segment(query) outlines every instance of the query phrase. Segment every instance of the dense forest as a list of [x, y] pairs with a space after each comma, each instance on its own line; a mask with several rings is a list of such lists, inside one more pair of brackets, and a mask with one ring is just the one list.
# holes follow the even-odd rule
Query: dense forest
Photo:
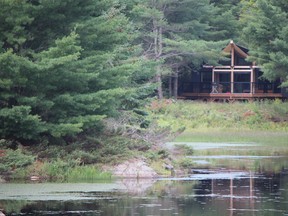
[[279, 78], [283, 80], [283, 86], [288, 86], [288, 57], [288, 5], [287, 0], [123, 0], [0, 0], [0, 135], [1, 143], [10, 142], [26, 145], [36, 145], [40, 143], [61, 143], [68, 144], [92, 134], [102, 133], [103, 119], [118, 116], [130, 111], [141, 113], [141, 109], [150, 98], [176, 97], [178, 77], [199, 68], [203, 62], [216, 64], [223, 57], [220, 50], [232, 39], [237, 43], [250, 49], [249, 61], [255, 61], [263, 67], [265, 79], [273, 80]]

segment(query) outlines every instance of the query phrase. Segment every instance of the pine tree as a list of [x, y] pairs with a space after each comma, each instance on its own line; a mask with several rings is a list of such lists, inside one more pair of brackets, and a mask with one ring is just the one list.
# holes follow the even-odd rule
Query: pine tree
[[239, 30], [241, 29], [240, 25], [239, 18], [241, 11], [241, 7], [240, 0], [212, 0], [211, 2], [215, 7], [215, 11], [213, 15], [212, 14], [212, 19], [209, 19], [210, 27], [211, 25], [209, 36], [206, 38], [213, 41], [226, 40], [233, 39], [231, 40], [238, 41], [239, 39]]
[[244, 16], [246, 24], [246, 26], [243, 30], [243, 34], [244, 40], [246, 40], [251, 48], [250, 53], [250, 61], [256, 61], [261, 67], [264, 73], [264, 77], [272, 81], [280, 77], [283, 81], [282, 86], [288, 86], [288, 76], [287, 69], [288, 63], [287, 59], [288, 51], [288, 30], [287, 26], [288, 18], [288, 5], [286, 1], [266, 0], [258, 0], [253, 4], [254, 6], [253, 11], [248, 10]]
[[19, 51], [23, 45], [32, 35], [27, 31], [26, 27], [33, 22], [34, 18], [32, 15], [35, 10], [34, 6], [30, 4], [26, 1], [10, 0], [8, 1], [4, 0], [0, 0], [0, 33], [1, 31], [0, 38], [0, 46], [3, 50], [12, 49], [16, 51]]
[[137, 23], [141, 32], [141, 37], [138, 39], [142, 41], [144, 50], [143, 55], [150, 59], [154, 60], [157, 64], [155, 68], [156, 74], [155, 79], [158, 84], [158, 98], [163, 98], [163, 78], [165, 79], [170, 74], [175, 77], [174, 82], [174, 95], [176, 98], [177, 92], [177, 82], [178, 72], [184, 67], [191, 63], [198, 66], [208, 59], [208, 56], [214, 56], [215, 57], [220, 55], [212, 55], [213, 51], [209, 52], [215, 44], [207, 42], [205, 38], [208, 38], [208, 33], [211, 28], [208, 21], [210, 16], [215, 13], [215, 8], [210, 4], [208, 0], [202, 1], [191, 0], [179, 1], [168, 0], [156, 1], [151, 0], [146, 2], [139, 2], [134, 6], [132, 16]]
[[[150, 72], [144, 75], [143, 72], [147, 61], [139, 56], [139, 47], [131, 44], [134, 39], [133, 35], [137, 33], [126, 16], [122, 13], [123, 7], [113, 1], [104, 1], [100, 2], [95, 0], [75, 1], [68, 0], [58, 1], [34, 0], [36, 1], [23, 1], [21, 6], [28, 9], [22, 11], [14, 4], [7, 3], [4, 8], [6, 13], [2, 17], [8, 17], [4, 22], [0, 23], [0, 29], [7, 34], [13, 29], [19, 30], [7, 38], [4, 33], [1, 39], [2, 51], [0, 55], [0, 134], [1, 138], [32, 144], [41, 140], [68, 142], [80, 134], [96, 132], [102, 127], [101, 120], [106, 117], [115, 115], [119, 109], [131, 109], [139, 104], [136, 92], [146, 89], [146, 93], [141, 94], [144, 99], [152, 89], [142, 80], [148, 80], [153, 76]], [[17, 19], [10, 14], [6, 6], [12, 8], [20, 14], [13, 14]]]

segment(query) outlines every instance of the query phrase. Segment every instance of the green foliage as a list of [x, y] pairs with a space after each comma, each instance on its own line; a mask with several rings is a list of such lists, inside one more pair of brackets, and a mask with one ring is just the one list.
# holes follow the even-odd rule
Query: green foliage
[[31, 108], [27, 106], [15, 106], [9, 109], [7, 108], [4, 108], [0, 110], [0, 137], [33, 140], [39, 139], [40, 134], [44, 132], [45, 130], [44, 124], [37, 115], [31, 115]]
[[132, 156], [130, 150], [134, 150], [138, 148], [139, 142], [135, 143], [128, 138], [119, 136], [112, 135], [108, 137], [84, 137], [84, 140], [79, 140], [73, 144], [66, 146], [52, 145], [48, 146], [44, 145], [31, 149], [37, 153], [39, 160], [43, 161], [51, 162], [56, 161], [60, 159], [70, 164], [70, 166], [85, 165], [100, 163], [115, 163], [122, 158], [129, 158], [129, 156]]
[[91, 151], [91, 152], [80, 150], [75, 150], [68, 156], [69, 160], [72, 160], [78, 163], [79, 164], [86, 165], [90, 164], [94, 164], [100, 161], [101, 161], [99, 153], [96, 151]]
[[187, 169], [191, 168], [195, 165], [193, 161], [194, 160], [192, 160], [188, 158], [183, 158], [178, 161], [177, 162], [181, 168]]
[[162, 150], [159, 150], [157, 154], [158, 154], [158, 156], [162, 159], [168, 158], [169, 154], [170, 153], [166, 150], [164, 149], [160, 149]]
[[254, 3], [253, 1], [254, 8], [246, 10], [244, 14], [244, 19], [245, 27], [243, 30], [243, 37], [247, 42], [251, 48], [250, 53], [250, 60], [256, 61], [260, 65], [264, 72], [264, 77], [270, 80], [275, 80], [281, 78], [283, 82], [282, 86], [287, 86], [287, 71], [286, 69], [288, 64], [287, 59], [288, 49], [287, 42], [288, 29], [286, 24], [288, 20], [287, 3], [282, 1], [272, 0], [259, 0]]
[[[224, 9], [221, 10], [208, 0], [199, 1], [195, 0], [186, 0], [176, 2], [172, 0], [166, 0], [162, 1], [155, 1], [137, 2], [129, 15], [137, 25], [140, 32], [138, 40], [142, 42], [143, 51], [143, 55], [149, 59], [154, 60], [155, 80], [157, 84], [158, 98], [163, 99], [163, 87], [169, 86], [166, 84], [174, 82], [173, 96], [177, 98], [177, 91], [176, 87], [179, 74], [190, 72], [192, 68], [198, 68], [204, 63], [216, 62], [221, 58], [220, 51], [224, 45], [222, 40], [230, 35], [237, 27], [228, 27], [227, 22], [236, 23], [236, 16], [229, 11], [223, 16]], [[225, 19], [225, 24], [221, 23]], [[169, 93], [172, 94], [170, 87]]]
[[150, 151], [145, 152], [145, 156], [148, 160], [153, 161], [158, 161], [159, 159], [159, 154], [156, 152], [152, 150], [148, 150]]
[[64, 180], [65, 178], [66, 173], [68, 172], [70, 167], [68, 162], [64, 161], [60, 159], [57, 159], [57, 160], [46, 163], [45, 162], [42, 168], [42, 175], [44, 174], [45, 177], [49, 179], [57, 179]]
[[12, 172], [18, 169], [24, 168], [33, 163], [35, 159], [34, 156], [27, 154], [23, 153], [20, 149], [16, 150], [8, 150], [8, 149], [4, 151], [3, 155], [0, 156], [0, 173], [7, 173]]
[[124, 137], [120, 137], [116, 136], [114, 137], [110, 137], [106, 139], [105, 140], [105, 144], [99, 153], [100, 153], [101, 157], [102, 158], [100, 162], [106, 163], [110, 162], [115, 163], [117, 160], [118, 159], [125, 157], [129, 158], [129, 156], [128, 145], [130, 144], [130, 140]]
[[80, 166], [69, 170], [69, 171], [67, 174], [67, 180], [70, 182], [74, 180], [88, 180], [105, 179], [111, 179], [112, 177], [111, 173], [107, 172], [103, 172], [98, 169], [97, 167], [93, 166]]
[[[282, 130], [287, 131], [287, 123], [283, 114], [287, 112], [286, 106], [287, 108], [286, 102], [283, 103], [278, 101], [274, 102], [262, 101], [251, 103], [234, 103], [228, 105], [224, 103], [207, 103], [188, 101], [178, 101], [175, 103], [164, 104], [154, 103], [150, 106], [151, 115], [158, 119], [157, 121], [160, 126], [164, 127], [171, 126], [172, 131], [178, 131], [184, 127], [186, 131], [207, 130], [215, 128], [226, 129], [238, 129], [238, 128], [250, 130], [250, 129], [259, 130]], [[278, 123], [272, 119], [278, 119]]]
[[31, 4], [26, 1], [11, 0], [7, 1], [5, 0], [1, 0], [0, 3], [1, 6], [0, 11], [0, 20], [2, 20], [0, 27], [0, 33], [1, 31], [0, 40], [0, 44], [3, 43], [3, 48], [6, 49], [12, 48], [18, 51], [31, 35], [30, 34], [25, 27], [30, 24], [34, 19], [32, 15], [34, 8]]
[[1, 18], [0, 29], [2, 33], [0, 37], [0, 116], [1, 120], [0, 133], [2, 138], [28, 144], [40, 142], [65, 143], [71, 143], [78, 135], [99, 132], [103, 126], [102, 120], [106, 117], [115, 116], [120, 108], [131, 109], [144, 104], [139, 100], [147, 98], [154, 89], [147, 84], [153, 73], [145, 67], [153, 63], [140, 56], [140, 46], [132, 44], [137, 34], [135, 28], [122, 10], [121, 4], [110, 1], [99, 2], [92, 0], [68, 0], [52, 2], [44, 0], [22, 1], [1, 1]]
[[223, 40], [232, 39], [236, 40], [239, 36], [240, 23], [239, 23], [240, 5], [240, 0], [212, 0], [211, 2], [215, 4], [216, 8], [215, 13], [211, 16], [213, 16], [213, 19], [209, 20], [211, 26], [211, 30], [213, 30], [209, 32], [208, 38], [215, 41], [216, 40]]
[[190, 154], [190, 156], [193, 155], [194, 151], [192, 147], [184, 144], [177, 144], [175, 147], [175, 149], [178, 153], [178, 151], [181, 152], [181, 155], [189, 156]]
[[150, 163], [150, 167], [158, 173], [159, 175], [164, 176], [171, 176], [172, 173], [171, 170], [165, 169], [165, 161], [160, 159], [156, 160], [155, 160]]
[[[269, 0], [248, 1], [242, 0], [201, 1], [193, 0], [176, 1], [171, 0], [155, 1], [125, 1], [65, 0], [61, 1], [35, 0], [31, 1], [1, 0], [0, 17], [0, 91], [0, 136], [8, 142], [29, 145], [38, 143], [62, 145], [76, 143], [81, 146], [82, 141], [103, 134], [108, 135], [121, 135], [120, 140], [107, 139], [93, 150], [87, 153], [81, 149], [72, 156], [78, 155], [83, 161], [86, 153], [88, 164], [103, 160], [105, 153], [116, 160], [117, 154], [125, 155], [128, 150], [141, 150], [146, 151], [155, 143], [171, 135], [169, 129], [176, 133], [187, 129], [220, 127], [224, 128], [237, 127], [243, 124], [248, 128], [258, 127], [263, 128], [278, 128], [277, 124], [264, 120], [274, 118], [280, 111], [284, 117], [286, 112], [282, 106], [273, 105], [276, 112], [258, 112], [255, 105], [247, 106], [245, 113], [239, 113], [236, 105], [224, 112], [213, 112], [214, 106], [206, 107], [202, 105], [191, 109], [181, 104], [170, 105], [171, 101], [161, 101], [150, 111], [157, 116], [161, 129], [157, 128], [153, 117], [144, 111], [144, 107], [155, 94], [155, 89], [159, 90], [173, 80], [176, 85], [178, 75], [198, 68], [204, 63], [215, 63], [222, 57], [218, 54], [228, 37], [237, 37], [239, 28], [238, 19], [241, 15], [241, 25], [246, 26], [243, 31], [248, 43], [253, 43], [251, 54], [266, 69], [265, 76], [271, 79], [278, 78], [286, 79], [286, 49], [287, 29], [285, 25], [287, 4], [283, 1]], [[54, 154], [56, 158], [64, 152], [60, 150]], [[53, 155], [55, 150], [51, 147], [49, 154]], [[183, 122], [179, 123], [178, 118], [183, 118]]]

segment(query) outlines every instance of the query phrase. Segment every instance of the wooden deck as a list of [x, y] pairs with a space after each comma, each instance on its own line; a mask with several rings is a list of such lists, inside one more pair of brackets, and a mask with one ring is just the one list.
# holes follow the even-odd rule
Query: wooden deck
[[280, 93], [253, 93], [255, 94], [247, 93], [181, 93], [183, 94], [179, 95], [179, 98], [184, 99], [199, 99], [211, 101], [224, 100], [232, 101], [239, 100], [246, 100], [263, 99], [267, 98], [268, 99], [273, 99], [277, 98], [281, 99], [285, 97]]

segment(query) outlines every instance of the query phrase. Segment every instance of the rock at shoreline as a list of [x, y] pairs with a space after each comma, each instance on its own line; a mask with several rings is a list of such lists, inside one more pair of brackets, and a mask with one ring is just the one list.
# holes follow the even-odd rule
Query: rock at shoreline
[[158, 177], [158, 174], [150, 167], [143, 161], [138, 159], [132, 159], [134, 160], [130, 160], [118, 165], [113, 169], [113, 175], [118, 177], [127, 178], [154, 178]]
[[0, 176], [0, 183], [5, 183], [6, 182], [2, 176]]

